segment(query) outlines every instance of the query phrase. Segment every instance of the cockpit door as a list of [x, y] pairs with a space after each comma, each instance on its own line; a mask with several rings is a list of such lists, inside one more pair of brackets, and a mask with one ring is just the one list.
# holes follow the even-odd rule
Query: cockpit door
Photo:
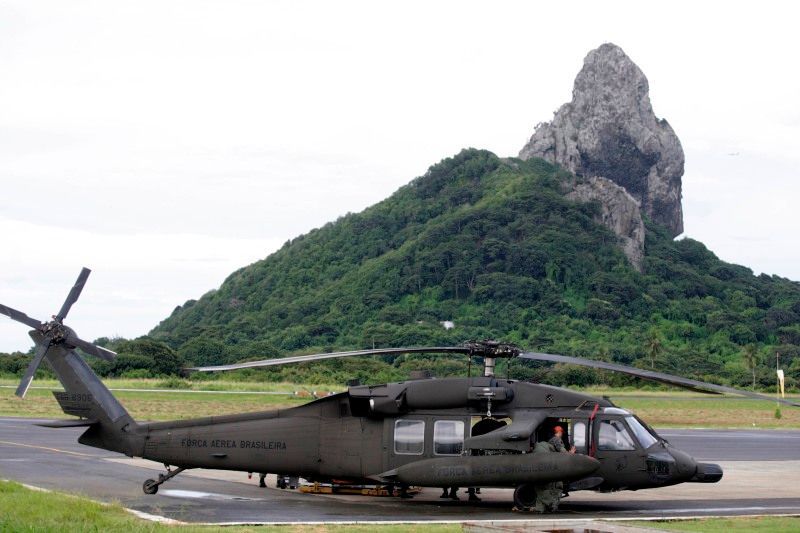
[[623, 417], [608, 417], [600, 415], [596, 418], [593, 425], [591, 447], [595, 452], [595, 457], [602, 463], [598, 474], [613, 485], [620, 488], [646, 486], [648, 478], [646, 470], [646, 453], [638, 444]]

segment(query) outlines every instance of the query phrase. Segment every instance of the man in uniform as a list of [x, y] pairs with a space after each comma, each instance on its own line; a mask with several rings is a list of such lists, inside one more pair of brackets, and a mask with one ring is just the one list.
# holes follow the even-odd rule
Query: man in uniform
[[554, 447], [556, 452], [566, 453], [570, 453], [574, 454], [576, 450], [574, 446], [568, 450], [567, 449], [564, 443], [563, 436], [563, 429], [561, 425], [556, 425], [553, 430], [553, 435], [548, 442]]
[[[552, 512], [556, 512], [563, 492], [563, 483], [559, 481], [536, 485], [536, 503], [534, 509], [537, 513]], [[564, 444], [563, 435], [563, 429], [560, 425], [556, 425], [553, 429], [553, 435], [546, 443], [542, 442], [537, 443], [534, 452], [575, 453], [575, 446], [568, 450]]]

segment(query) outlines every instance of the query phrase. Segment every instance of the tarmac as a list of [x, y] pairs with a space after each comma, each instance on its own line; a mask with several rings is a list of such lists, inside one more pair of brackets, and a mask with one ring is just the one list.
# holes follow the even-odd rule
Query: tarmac
[[[483, 489], [481, 502], [469, 503], [463, 493], [460, 501], [439, 499], [440, 489], [424, 489], [410, 501], [397, 498], [347, 495], [312, 494], [276, 489], [274, 476], [268, 477], [268, 488], [258, 488], [258, 475], [248, 478], [247, 473], [197, 469], [186, 471], [164, 484], [156, 495], [144, 495], [142, 482], [164, 470], [163, 465], [77, 444], [82, 428], [52, 429], [35, 426], [33, 419], [0, 417], [0, 478], [11, 479], [37, 487], [82, 495], [104, 502], [115, 501], [137, 512], [183, 522], [221, 524], [342, 523], [409, 523], [458, 522], [471, 531], [517, 530], [563, 530], [634, 531], [625, 520], [680, 518], [700, 516], [800, 515], [800, 431], [762, 430], [664, 430], [658, 433], [702, 461], [720, 463], [725, 473], [719, 484], [684, 484], [664, 488], [603, 494], [589, 491], [575, 492], [563, 500], [558, 514], [544, 516], [513, 512], [511, 489]], [[615, 526], [598, 529], [594, 520], [618, 520]]]

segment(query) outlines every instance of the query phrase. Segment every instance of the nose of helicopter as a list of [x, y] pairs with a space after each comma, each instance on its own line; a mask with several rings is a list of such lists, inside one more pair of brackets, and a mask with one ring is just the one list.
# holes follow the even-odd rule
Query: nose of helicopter
[[723, 476], [723, 470], [719, 465], [710, 463], [697, 463], [697, 471], [693, 477], [689, 481], [693, 482], [710, 483], [714, 483], [720, 481]]
[[722, 468], [717, 464], [697, 462], [694, 458], [687, 453], [671, 447], [668, 451], [675, 461], [676, 476], [682, 480], [691, 482], [712, 483], [718, 482], [722, 478], [723, 474]]

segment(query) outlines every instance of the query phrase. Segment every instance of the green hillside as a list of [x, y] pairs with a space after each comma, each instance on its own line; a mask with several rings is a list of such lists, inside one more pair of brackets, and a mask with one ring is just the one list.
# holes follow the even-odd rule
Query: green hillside
[[[151, 332], [151, 338], [164, 342], [193, 364], [209, 364], [295, 353], [376, 347], [453, 344], [474, 338], [498, 338], [530, 348], [632, 364], [742, 386], [755, 379], [765, 385], [773, 384], [776, 350], [795, 380], [800, 370], [800, 284], [773, 276], [755, 276], [745, 267], [724, 263], [700, 243], [690, 239], [673, 241], [658, 226], [648, 223], [644, 274], [631, 269], [610, 231], [593, 221], [597, 205], [575, 203], [564, 198], [565, 187], [577, 178], [541, 160], [500, 159], [488, 151], [469, 149], [436, 165], [385, 200], [357, 214], [350, 214], [289, 242], [268, 258], [232, 273], [219, 288], [181, 306]], [[452, 357], [433, 360], [398, 358], [346, 361], [264, 371], [267, 379], [314, 377], [314, 372], [376, 380], [405, 376], [410, 368], [433, 366], [438, 374], [464, 371], [467, 362]], [[557, 369], [548, 376], [551, 381], [578, 383], [623, 379], [580, 369]], [[536, 377], [542, 369], [516, 360], [509, 371], [512, 377]], [[456, 327], [446, 330], [440, 322], [452, 321]]]

